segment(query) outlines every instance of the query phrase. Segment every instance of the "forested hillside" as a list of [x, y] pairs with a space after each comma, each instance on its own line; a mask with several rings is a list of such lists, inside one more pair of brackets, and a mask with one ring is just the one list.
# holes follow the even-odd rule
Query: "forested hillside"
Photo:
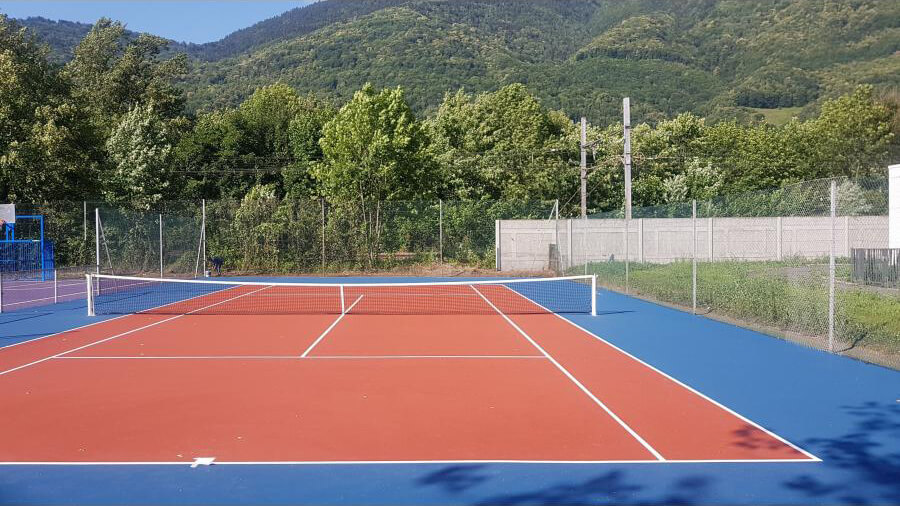
[[[620, 97], [632, 96], [637, 117], [654, 122], [687, 111], [717, 119], [784, 118], [766, 111], [781, 108], [808, 118], [822, 100], [850, 92], [857, 84], [868, 83], [880, 90], [900, 85], [900, 3], [888, 0], [769, 0], [750, 2], [711, 0], [566, 0], [551, 2], [536, 0], [459, 1], [439, 0], [329, 0], [298, 8], [234, 33], [215, 43], [172, 47], [191, 56], [193, 69], [181, 84], [190, 110], [209, 110], [238, 104], [260, 86], [280, 82], [324, 98], [346, 100], [367, 81], [382, 87], [403, 86], [415, 112], [435, 111], [445, 93], [464, 88], [469, 92], [494, 91], [507, 84], [524, 83], [548, 106], [604, 123], [618, 119]], [[51, 23], [35, 18], [25, 22], [52, 46], [55, 55], [71, 55], [71, 49], [87, 25]]]
[[[204, 109], [236, 104], [259, 86], [279, 81], [316, 94], [346, 99], [366, 81], [385, 87], [404, 86], [415, 110], [434, 110], [446, 92], [462, 87], [473, 92], [494, 90], [509, 83], [524, 82], [547, 106], [605, 121], [618, 117], [619, 97], [630, 94], [643, 118], [657, 120], [686, 110], [715, 118], [748, 117], [758, 108], [804, 107], [851, 90], [859, 82], [888, 88], [900, 82], [900, 8], [896, 2], [877, 0], [841, 2], [815, 0], [746, 2], [691, 0], [680, 2], [646, 1], [472, 1], [411, 0], [400, 2], [347, 2], [358, 10], [355, 16], [333, 16], [336, 20], [310, 32], [274, 40], [225, 59], [199, 64], [186, 85], [189, 106]], [[293, 12], [297, 17], [310, 7]]]

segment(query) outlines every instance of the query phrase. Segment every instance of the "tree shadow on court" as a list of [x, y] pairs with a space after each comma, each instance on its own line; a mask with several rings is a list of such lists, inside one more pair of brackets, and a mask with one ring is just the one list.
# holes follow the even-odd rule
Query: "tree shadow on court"
[[712, 481], [709, 477], [698, 475], [680, 477], [667, 486], [659, 497], [648, 497], [642, 493], [646, 487], [629, 480], [624, 470], [612, 470], [588, 479], [567, 484], [560, 484], [549, 488], [516, 494], [492, 497], [477, 503], [489, 505], [546, 504], [647, 504], [684, 505], [695, 504], [707, 496], [707, 492]]
[[445, 491], [452, 494], [457, 494], [465, 491], [486, 481], [490, 478], [489, 474], [484, 472], [486, 465], [476, 465], [455, 465], [447, 467], [435, 472], [428, 474], [416, 481], [419, 485], [440, 487]]
[[[784, 486], [825, 502], [844, 502], [856, 504], [900, 504], [900, 404], [886, 404], [870, 402], [861, 405], [843, 407], [844, 412], [855, 419], [853, 430], [839, 437], [810, 439], [807, 443], [829, 468], [837, 468], [846, 472], [840, 474], [841, 479], [830, 480], [811, 474], [798, 475], [784, 482]], [[867, 490], [866, 497], [845, 494], [848, 488], [860, 489], [860, 485]]]
[[[834, 437], [805, 440], [801, 446], [822, 459], [823, 463], [785, 464], [758, 464], [771, 467], [771, 473], [765, 480], [776, 485], [769, 497], [761, 490], [758, 502], [790, 502], [868, 504], [900, 504], [900, 404], [869, 403], [844, 407], [843, 412], [853, 419], [852, 430]], [[650, 478], [633, 467], [613, 469], [604, 466], [607, 470], [582, 479], [566, 481], [560, 480], [551, 486], [515, 491], [505, 494], [482, 497], [475, 504], [511, 505], [522, 504], [680, 504], [715, 503], [730, 500], [716, 493], [745, 485], [752, 477], [741, 472], [718, 473], [716, 467], [684, 473], [684, 468], [672, 467], [673, 475], [666, 477], [663, 473]], [[458, 465], [444, 468], [419, 479], [420, 485], [441, 487], [446, 493], [459, 494], [498, 478], [500, 474], [487, 465]], [[756, 448], [781, 444], [759, 436], [759, 431], [747, 429], [738, 444]]]

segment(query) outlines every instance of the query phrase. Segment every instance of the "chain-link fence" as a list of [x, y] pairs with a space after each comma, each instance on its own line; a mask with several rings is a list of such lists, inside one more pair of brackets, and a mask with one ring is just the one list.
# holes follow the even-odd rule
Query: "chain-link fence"
[[[757, 329], [814, 347], [900, 368], [900, 250], [888, 248], [888, 188], [886, 179], [828, 179], [803, 183], [772, 191], [748, 193], [709, 200], [633, 209], [631, 220], [624, 220], [619, 212], [592, 216], [588, 219], [556, 220], [542, 231], [549, 242], [559, 250], [556, 271], [597, 274], [600, 286]], [[554, 266], [552, 254], [545, 262]]]

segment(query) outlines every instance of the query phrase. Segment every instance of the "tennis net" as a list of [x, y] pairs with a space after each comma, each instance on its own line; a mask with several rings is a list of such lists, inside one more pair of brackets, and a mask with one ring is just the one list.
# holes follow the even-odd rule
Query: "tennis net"
[[191, 280], [87, 274], [88, 315], [145, 313], [156, 314], [363, 314], [483, 314], [596, 313], [596, 292], [595, 277], [591, 275], [548, 278], [435, 282], [361, 283], [327, 283], [260, 281]]

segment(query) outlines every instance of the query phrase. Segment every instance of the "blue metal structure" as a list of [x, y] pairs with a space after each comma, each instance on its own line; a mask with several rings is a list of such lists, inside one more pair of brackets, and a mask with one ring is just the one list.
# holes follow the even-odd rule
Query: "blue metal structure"
[[5, 224], [3, 228], [4, 240], [0, 241], [0, 271], [32, 271], [34, 279], [42, 281], [52, 280], [55, 266], [54, 244], [45, 237], [44, 217], [40, 215], [17, 215], [15, 220], [36, 220], [39, 225], [39, 238], [23, 239], [17, 239], [15, 225], [10, 223]]

